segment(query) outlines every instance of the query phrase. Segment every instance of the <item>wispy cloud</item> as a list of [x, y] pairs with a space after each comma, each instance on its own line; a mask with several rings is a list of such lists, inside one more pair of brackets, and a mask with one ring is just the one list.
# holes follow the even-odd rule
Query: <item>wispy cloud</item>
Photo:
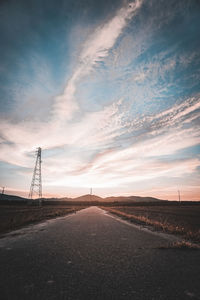
[[76, 86], [81, 78], [85, 76], [101, 61], [108, 55], [109, 51], [114, 45], [116, 41], [126, 26], [128, 21], [135, 15], [140, 7], [141, 7], [143, 0], [137, 0], [127, 4], [116, 12], [115, 16], [113, 18], [97, 28], [84, 44], [79, 58], [79, 62], [77, 67], [72, 75], [65, 88], [64, 93], [56, 98], [56, 102], [54, 106], [54, 110], [55, 118], [64, 119], [64, 120], [72, 118], [73, 114], [78, 108], [78, 104], [75, 98]]

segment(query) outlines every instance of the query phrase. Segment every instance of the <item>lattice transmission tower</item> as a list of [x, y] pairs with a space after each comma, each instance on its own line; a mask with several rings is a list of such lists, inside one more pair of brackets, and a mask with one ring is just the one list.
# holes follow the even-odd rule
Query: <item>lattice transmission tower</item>
[[41, 156], [41, 152], [42, 150], [39, 146], [36, 151], [36, 160], [34, 169], [33, 174], [32, 180], [30, 188], [29, 197], [29, 199], [33, 199], [34, 196], [37, 196], [40, 200], [42, 197], [42, 185], [41, 168], [41, 162], [42, 164]]

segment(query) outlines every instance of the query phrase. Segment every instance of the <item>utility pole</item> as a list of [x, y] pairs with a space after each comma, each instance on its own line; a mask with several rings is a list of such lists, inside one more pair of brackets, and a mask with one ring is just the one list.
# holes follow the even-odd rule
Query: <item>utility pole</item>
[[180, 190], [178, 190], [178, 199], [180, 205], [181, 203], [180, 194]]
[[4, 190], [5, 192], [5, 187], [2, 187], [1, 198], [3, 201]]
[[92, 188], [90, 188], [90, 201], [92, 201]]
[[42, 164], [41, 156], [41, 152], [42, 150], [39, 146], [36, 151], [36, 160], [34, 169], [33, 174], [31, 185], [30, 187], [29, 198], [30, 199], [32, 200], [35, 194], [36, 195], [37, 195], [39, 199], [39, 205], [42, 197], [42, 186], [41, 169], [41, 162]]
[[5, 188], [6, 187], [2, 187], [2, 196], [4, 194]]

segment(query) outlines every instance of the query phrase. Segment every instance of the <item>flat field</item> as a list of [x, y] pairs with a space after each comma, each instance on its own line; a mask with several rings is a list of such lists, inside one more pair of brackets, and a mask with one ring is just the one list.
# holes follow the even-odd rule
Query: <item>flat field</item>
[[0, 208], [0, 234], [16, 229], [28, 224], [42, 221], [50, 218], [67, 215], [67, 214], [75, 212], [85, 207], [81, 206], [76, 206], [56, 205], [40, 206], [17, 205], [1, 205]]
[[131, 206], [109, 207], [104, 207], [102, 208], [110, 212], [128, 220], [134, 223], [144, 225], [148, 225], [152, 227], [156, 230], [161, 230], [165, 232], [181, 235], [183, 238], [197, 242], [200, 242], [200, 205], [186, 205], [182, 206], [176, 205], [158, 206], [154, 205], [152, 206]]

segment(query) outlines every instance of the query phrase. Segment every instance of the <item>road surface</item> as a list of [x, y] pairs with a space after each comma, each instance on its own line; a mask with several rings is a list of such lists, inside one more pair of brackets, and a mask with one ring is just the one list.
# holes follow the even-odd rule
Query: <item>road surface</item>
[[200, 299], [200, 250], [178, 250], [172, 249], [164, 250], [158, 248], [168, 244], [168, 240], [155, 234], [135, 228], [127, 223], [122, 222], [96, 207], [90, 207], [72, 215], [28, 227], [9, 234], [4, 238], [0, 239], [0, 300], [15, 300], [32, 299], [36, 300], [67, 299], [87, 300], [108, 299], [144, 299], [149, 300], [170, 299]]

